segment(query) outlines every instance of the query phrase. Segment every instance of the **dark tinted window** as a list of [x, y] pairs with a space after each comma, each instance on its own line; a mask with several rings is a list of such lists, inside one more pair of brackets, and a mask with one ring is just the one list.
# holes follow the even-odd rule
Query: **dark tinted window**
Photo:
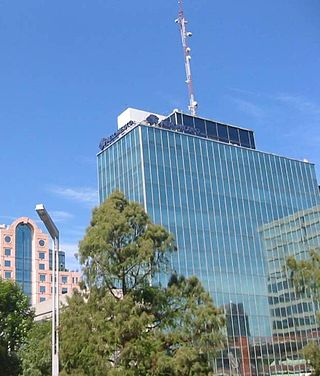
[[194, 117], [195, 124], [195, 128], [196, 128], [202, 133], [200, 134], [206, 135], [206, 131], [205, 122], [203, 119], [195, 118]]
[[241, 145], [249, 147], [250, 146], [249, 137], [249, 132], [244, 130], [239, 129], [241, 130], [239, 130], [240, 135], [240, 139]]
[[183, 115], [183, 120], [184, 126], [187, 126], [194, 127], [193, 121], [193, 117], [187, 115]]
[[10, 256], [11, 254], [11, 249], [9, 248], [5, 248], [5, 256]]
[[219, 139], [220, 138], [225, 140], [229, 139], [228, 138], [227, 126], [221, 124], [217, 124], [218, 132]]
[[253, 132], [249, 132], [250, 144], [251, 147], [254, 148], [255, 148], [254, 137]]
[[207, 133], [208, 136], [211, 137], [216, 138], [217, 136], [217, 134], [216, 123], [210, 121], [206, 121]]
[[175, 116], [175, 114], [171, 115], [169, 118], [170, 122], [175, 123], [176, 123]]
[[180, 113], [176, 113], [176, 120], [177, 124], [182, 125], [182, 118]]
[[239, 136], [238, 131], [237, 129], [232, 127], [228, 127], [229, 133], [229, 137], [231, 142], [234, 142], [239, 143]]

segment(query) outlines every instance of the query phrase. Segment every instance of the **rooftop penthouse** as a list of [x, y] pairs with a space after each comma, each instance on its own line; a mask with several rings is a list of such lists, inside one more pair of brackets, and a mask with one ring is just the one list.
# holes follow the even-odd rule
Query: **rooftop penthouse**
[[255, 149], [254, 132], [251, 130], [207, 119], [197, 116], [188, 115], [176, 110], [168, 116], [164, 116], [135, 109], [129, 108], [118, 116], [118, 131], [108, 137], [101, 140], [99, 146], [100, 150], [103, 150], [138, 125], [153, 126], [177, 132], [214, 140], [230, 144], [241, 146], [246, 148]]

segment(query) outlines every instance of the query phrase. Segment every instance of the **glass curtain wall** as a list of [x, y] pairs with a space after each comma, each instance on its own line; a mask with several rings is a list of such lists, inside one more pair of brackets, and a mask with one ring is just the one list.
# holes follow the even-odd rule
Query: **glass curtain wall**
[[[276, 374], [284, 371], [289, 367], [306, 367], [297, 361], [299, 349], [316, 329], [314, 324], [306, 328], [302, 337], [290, 335], [290, 330], [283, 332], [274, 329], [272, 298], [270, 294], [270, 267], [269, 253], [265, 246], [263, 226], [291, 215], [302, 210], [320, 205], [320, 198], [313, 165], [249, 149], [149, 126], [139, 126], [98, 155], [99, 191], [101, 202], [115, 189], [121, 189], [129, 198], [143, 203], [154, 222], [164, 225], [175, 236], [178, 250], [171, 260], [173, 269], [186, 276], [197, 275], [213, 297], [216, 305], [222, 307], [226, 315], [228, 343], [227, 349], [223, 352], [216, 366], [216, 373], [232, 375]], [[279, 310], [280, 320], [290, 326], [288, 311]], [[285, 268], [284, 258], [281, 267]], [[308, 314], [314, 317], [314, 311]]]
[[16, 257], [15, 261], [16, 269], [15, 271], [17, 283], [20, 285], [24, 292], [31, 300], [32, 292], [32, 245], [33, 231], [30, 225], [21, 223], [17, 225], [16, 230], [15, 239], [16, 237]]

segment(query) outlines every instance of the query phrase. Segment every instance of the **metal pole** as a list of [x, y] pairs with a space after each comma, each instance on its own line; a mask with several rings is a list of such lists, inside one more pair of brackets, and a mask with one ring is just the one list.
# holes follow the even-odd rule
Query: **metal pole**
[[55, 344], [55, 353], [53, 354], [55, 365], [55, 371], [54, 376], [58, 376], [59, 374], [59, 239], [60, 238], [56, 237], [54, 242], [54, 246], [55, 262], [55, 281], [54, 285], [55, 293]]
[[56, 339], [56, 283], [55, 281], [56, 277], [55, 273], [56, 263], [56, 254], [55, 250], [56, 246], [56, 238], [54, 238], [52, 244], [53, 242], [52, 257], [52, 376], [56, 376], [57, 375], [56, 364], [56, 348], [57, 344]]
[[59, 327], [59, 231], [53, 221], [43, 204], [36, 204], [36, 211], [46, 227], [51, 237], [53, 242], [52, 257], [52, 295], [51, 293], [52, 301], [52, 376], [59, 376], [59, 335], [58, 331]]

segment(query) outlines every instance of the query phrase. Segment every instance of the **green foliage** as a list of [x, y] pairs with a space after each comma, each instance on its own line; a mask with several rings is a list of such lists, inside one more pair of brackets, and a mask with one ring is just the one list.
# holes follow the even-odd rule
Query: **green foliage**
[[[307, 293], [311, 294], [313, 299], [319, 307], [320, 303], [320, 249], [310, 250], [310, 258], [298, 261], [293, 257], [289, 257], [287, 260], [287, 265], [290, 271], [293, 282], [298, 292]], [[306, 360], [308, 360], [313, 368], [313, 375], [320, 376], [320, 345], [314, 342], [310, 342], [303, 350], [302, 353]], [[318, 320], [320, 320], [320, 312], [317, 312]]]
[[314, 342], [310, 342], [302, 351], [304, 358], [308, 360], [312, 366], [313, 370], [312, 374], [315, 376], [320, 376], [320, 345]]
[[310, 258], [304, 260], [298, 261], [293, 257], [289, 257], [287, 261], [287, 265], [292, 273], [292, 277], [294, 284], [299, 291], [304, 291], [308, 289], [312, 292], [313, 296], [316, 301], [320, 302], [320, 249], [310, 250]]
[[[145, 375], [210, 375], [210, 363], [216, 352], [223, 344], [223, 339], [220, 330], [224, 323], [222, 316], [212, 303], [211, 299], [195, 277], [189, 279], [179, 278], [167, 288], [163, 289], [149, 286], [146, 292], [138, 297], [133, 294], [127, 294], [121, 299], [116, 298], [105, 290], [94, 289], [86, 296], [76, 293], [69, 301], [69, 305], [61, 316], [61, 360], [65, 374], [70, 375], [78, 370], [87, 375], [97, 376], [108, 375], [132, 375], [136, 376]], [[148, 296], [147, 300], [140, 298]]]
[[27, 342], [21, 349], [19, 354], [22, 359], [22, 370], [23, 368], [22, 376], [47, 376], [51, 375], [51, 322], [49, 321], [37, 322], [29, 333]]
[[[88, 289], [72, 296], [60, 316], [60, 345], [61, 375], [112, 376], [161, 376], [210, 375], [212, 362], [216, 352], [223, 344], [223, 337], [220, 331], [225, 322], [221, 313], [214, 305], [210, 296], [204, 289], [198, 279], [194, 277], [188, 279], [174, 275], [166, 287], [151, 282], [168, 272], [168, 255], [175, 250], [173, 238], [163, 227], [152, 224], [149, 218], [140, 205], [128, 201], [121, 192], [115, 192], [104, 204], [94, 210], [92, 220], [84, 238], [80, 244], [80, 260], [84, 267], [85, 281]], [[43, 351], [42, 359], [46, 359], [50, 353], [44, 337], [32, 339], [30, 343], [39, 343]], [[34, 364], [41, 364], [30, 352], [34, 352], [34, 347], [28, 346], [25, 356], [33, 359]], [[25, 376], [34, 374], [25, 372]]]
[[9, 376], [18, 374], [20, 368], [20, 364], [17, 352], [24, 343], [29, 330], [31, 329], [33, 321], [33, 312], [30, 308], [28, 298], [23, 293], [17, 284], [10, 280], [2, 280], [0, 277], [0, 365], [0, 375], [4, 375]]
[[162, 226], [152, 224], [148, 216], [138, 203], [128, 201], [121, 192], [115, 192], [98, 208], [94, 209], [91, 222], [84, 238], [80, 243], [80, 261], [84, 266], [84, 273], [89, 289], [93, 286], [106, 287], [113, 296], [115, 290], [120, 289], [122, 296], [146, 283], [146, 278], [151, 278], [160, 271], [164, 272], [168, 264], [168, 252], [174, 251], [173, 238]]

